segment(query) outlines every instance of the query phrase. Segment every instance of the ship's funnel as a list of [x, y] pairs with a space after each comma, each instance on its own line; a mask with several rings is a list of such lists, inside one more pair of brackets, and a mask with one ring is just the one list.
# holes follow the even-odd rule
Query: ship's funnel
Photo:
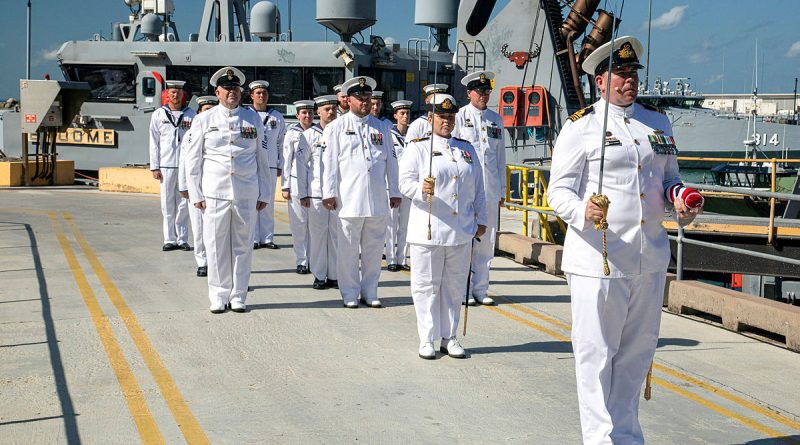
[[577, 0], [572, 6], [570, 11], [563, 23], [560, 30], [563, 37], [566, 40], [570, 34], [574, 39], [581, 35], [586, 29], [592, 16], [600, 3], [600, 0]]
[[370, 26], [376, 22], [376, 4], [375, 0], [317, 0], [317, 10], [316, 21], [326, 27], [337, 33], [343, 42], [349, 42], [353, 35]]

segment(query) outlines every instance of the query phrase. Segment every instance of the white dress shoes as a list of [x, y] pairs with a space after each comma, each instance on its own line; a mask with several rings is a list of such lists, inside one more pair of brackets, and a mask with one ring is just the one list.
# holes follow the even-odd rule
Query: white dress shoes
[[430, 360], [435, 359], [436, 355], [435, 354], [435, 350], [432, 342], [421, 342], [419, 349], [419, 357], [423, 359]]
[[440, 352], [448, 354], [450, 357], [464, 359], [462, 358], [466, 358], [466, 353], [464, 349], [460, 344], [455, 336], [448, 339], [442, 339], [440, 348]]
[[[467, 301], [467, 304], [470, 306], [476, 306], [477, 304], [476, 299], [473, 297], [475, 296], [470, 296]], [[463, 306], [463, 303], [462, 304]]]
[[245, 303], [238, 301], [231, 301], [231, 309], [233, 312], [242, 313], [246, 312], [246, 307]]
[[481, 304], [484, 305], [494, 305], [495, 301], [490, 297], [486, 295], [482, 295], [478, 296], [474, 296], [472, 297], [476, 302]]
[[369, 300], [362, 298], [362, 300], [366, 306], [373, 308], [379, 308], [383, 307], [381, 302], [378, 298], [372, 299], [374, 300]]
[[354, 309], [359, 307], [358, 301], [346, 301], [343, 303], [345, 308]]
[[225, 312], [226, 308], [226, 304], [219, 302], [218, 303], [212, 304], [210, 307], [210, 312], [214, 314], [220, 314]]

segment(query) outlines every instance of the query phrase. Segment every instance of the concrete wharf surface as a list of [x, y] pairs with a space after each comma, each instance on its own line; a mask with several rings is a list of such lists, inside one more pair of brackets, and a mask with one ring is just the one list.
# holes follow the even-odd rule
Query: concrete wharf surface
[[[468, 334], [461, 340], [470, 355], [465, 361], [440, 356], [434, 361], [420, 360], [408, 274], [383, 272], [379, 291], [384, 309], [344, 309], [337, 290], [311, 290], [312, 275], [295, 275], [285, 202], [277, 205], [277, 250], [255, 250], [247, 314], [209, 314], [205, 279], [195, 277], [194, 255], [184, 251], [162, 252], [160, 205], [157, 196], [103, 193], [87, 188], [0, 189], [0, 441], [4, 444], [94, 443], [337, 444], [580, 444], [573, 357], [569, 341], [570, 311], [566, 280], [498, 257], [493, 265], [491, 291], [500, 304], [469, 309]], [[697, 320], [664, 312], [654, 372], [653, 400], [641, 402], [641, 420], [649, 444], [800, 444], [800, 358], [796, 353]], [[505, 231], [520, 214], [503, 213]]]

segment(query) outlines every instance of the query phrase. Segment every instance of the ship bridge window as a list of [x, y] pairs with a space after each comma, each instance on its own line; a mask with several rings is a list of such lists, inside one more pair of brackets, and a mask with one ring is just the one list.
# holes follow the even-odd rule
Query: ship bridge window
[[315, 68], [304, 68], [305, 75], [304, 82], [304, 86], [306, 90], [311, 92], [311, 98], [323, 95], [330, 95], [335, 94], [333, 90], [333, 86], [343, 83], [344, 79], [344, 71], [340, 68], [336, 68], [319, 67]]
[[134, 66], [110, 66], [88, 65], [73, 65], [64, 67], [65, 74], [70, 80], [88, 82], [91, 90], [88, 101], [103, 102], [131, 102], [135, 101], [136, 89], [135, 83], [136, 77], [136, 71]]
[[[377, 85], [376, 89], [384, 92], [383, 97], [383, 106], [382, 115], [388, 117], [392, 116], [390, 104], [397, 100], [402, 100], [406, 99], [406, 71], [402, 70], [394, 70], [370, 68], [359, 68], [359, 75], [363, 75], [371, 77], [376, 81]], [[441, 72], [438, 76], [441, 77]]]
[[215, 95], [209, 83], [210, 75], [210, 68], [206, 66], [184, 66], [168, 65], [166, 68], [166, 79], [173, 80], [181, 80], [186, 82], [184, 88], [187, 93], [187, 100], [195, 96]]

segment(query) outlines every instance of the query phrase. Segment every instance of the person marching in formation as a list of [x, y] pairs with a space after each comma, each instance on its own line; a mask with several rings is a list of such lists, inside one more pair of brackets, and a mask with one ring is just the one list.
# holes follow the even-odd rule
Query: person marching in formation
[[384, 92], [376, 90], [371, 93], [372, 95], [370, 109], [370, 114], [377, 119], [390, 127], [394, 124], [386, 117], [382, 116], [383, 108], [383, 98]]
[[476, 245], [472, 253], [471, 294], [468, 299], [468, 304], [473, 305], [477, 303], [491, 306], [495, 302], [488, 294], [490, 265], [494, 255], [496, 235], [500, 208], [503, 204], [506, 191], [506, 163], [504, 133], [504, 126], [501, 116], [496, 112], [487, 108], [488, 100], [492, 91], [492, 81], [494, 73], [487, 71], [478, 71], [465, 76], [460, 82], [467, 87], [469, 103], [460, 109], [456, 117], [456, 127], [454, 134], [472, 144], [476, 151], [483, 170], [488, 222], [486, 237]]
[[189, 129], [196, 114], [194, 110], [183, 105], [184, 81], [169, 80], [165, 82], [168, 103], [154, 111], [150, 123], [150, 168], [153, 178], [160, 181], [160, 196], [163, 221], [163, 236], [164, 240], [163, 251], [181, 250], [190, 251], [191, 247], [188, 243], [188, 230], [189, 218], [187, 202], [179, 195], [179, 168], [182, 138]]
[[[269, 82], [257, 79], [249, 84], [252, 107], [259, 115], [265, 128], [262, 146], [268, 154], [269, 169], [267, 173], [267, 180], [271, 185], [272, 190], [276, 187], [277, 178], [282, 176], [283, 155], [282, 149], [286, 131], [284, 116], [279, 112], [268, 107], [269, 95]], [[268, 206], [263, 211], [259, 212], [254, 231], [254, 249], [262, 248], [273, 249], [280, 249], [274, 242], [274, 206]]]
[[313, 260], [310, 264], [310, 270], [314, 276], [313, 289], [321, 290], [329, 288], [338, 288], [336, 239], [339, 228], [339, 223], [336, 211], [326, 209], [322, 201], [322, 171], [321, 158], [326, 146], [322, 136], [325, 127], [337, 117], [336, 109], [337, 101], [337, 95], [327, 95], [314, 98], [319, 122], [303, 133], [310, 147], [308, 159], [308, 179], [311, 202], [308, 212], [309, 236], [310, 236], [309, 255]]
[[333, 89], [337, 96], [338, 107], [337, 108], [337, 117], [347, 113], [350, 109], [350, 105], [346, 94], [342, 90], [342, 85], [341, 84], [333, 86]]
[[[189, 203], [187, 204], [193, 236], [194, 244], [194, 255], [198, 267], [196, 273], [197, 277], [207, 277], [207, 261], [205, 245], [203, 241], [203, 236], [202, 211]], [[180, 194], [184, 199], [189, 200], [188, 187], [186, 177], [186, 142], [185, 139], [181, 146], [181, 151], [179, 165], [179, 188]], [[218, 98], [214, 96], [202, 96], [196, 100], [198, 108], [197, 114], [202, 113], [212, 108], [218, 104]]]
[[209, 79], [221, 104], [197, 117], [187, 137], [186, 162], [188, 189], [192, 204], [203, 211], [203, 232], [208, 260], [208, 278], [210, 309], [211, 313], [223, 313], [228, 305], [234, 312], [245, 312], [253, 250], [251, 246], [257, 213], [271, 202], [274, 192], [267, 180], [268, 160], [267, 151], [260, 146], [264, 136], [264, 126], [258, 112], [240, 106], [242, 91], [241, 85], [245, 80], [244, 74], [235, 67], [223, 67]]
[[[387, 263], [387, 270], [393, 272], [404, 270], [410, 270], [406, 258], [406, 236], [411, 200], [404, 196], [399, 208], [390, 210], [384, 255]], [[397, 124], [391, 127], [394, 152], [399, 162], [402, 158], [406, 141], [404, 136], [407, 132], [411, 109], [413, 102], [405, 100], [400, 100], [391, 103], [393, 114]]]
[[[637, 39], [625, 36], [605, 44], [593, 52], [581, 65], [585, 72], [593, 74], [602, 99], [570, 116], [559, 135], [554, 148], [547, 202], [569, 226], [564, 245], [562, 268], [566, 274], [571, 294], [572, 324], [571, 336], [575, 359], [580, 417], [584, 444], [641, 444], [645, 442], [638, 418], [640, 391], [653, 358], [658, 338], [666, 270], [670, 259], [670, 246], [662, 222], [665, 205], [673, 206], [681, 225], [688, 224], [702, 208], [688, 209], [683, 198], [703, 199], [697, 191], [684, 187], [680, 180], [670, 119], [654, 108], [634, 103], [637, 97], [639, 58], [643, 47]], [[605, 212], [593, 199], [601, 175], [604, 179], [602, 192], [608, 199], [606, 232], [596, 230], [593, 224], [601, 224]], [[603, 253], [606, 249], [608, 270], [604, 270]], [[602, 161], [601, 148], [604, 140], [606, 148]], [[610, 55], [612, 59], [610, 81], [608, 72]], [[607, 119], [605, 135], [602, 130]]]
[[[431, 127], [428, 114], [426, 111], [418, 117], [410, 124], [405, 138], [410, 141], [411, 140], [432, 135], [431, 134]], [[430, 84], [423, 87], [424, 99], [426, 104], [429, 104], [434, 94], [442, 93], [446, 93], [449, 86], [446, 84]]]
[[386, 219], [390, 208], [397, 208], [401, 201], [397, 183], [398, 179], [397, 160], [391, 148], [391, 133], [388, 127], [369, 114], [371, 94], [376, 82], [367, 76], [353, 77], [342, 85], [342, 90], [348, 97], [351, 111], [325, 126], [322, 139], [327, 145], [322, 157], [323, 181], [323, 203], [328, 210], [338, 210], [341, 230], [337, 236], [338, 268], [337, 273], [340, 291], [345, 307], [357, 309], [359, 298], [371, 307], [381, 307], [377, 291], [381, 268], [381, 253], [387, 227]]
[[308, 182], [308, 157], [310, 153], [310, 147], [303, 134], [312, 127], [313, 122], [315, 102], [311, 100], [302, 100], [294, 102], [299, 123], [290, 127], [284, 140], [283, 151], [284, 164], [283, 169], [285, 173], [282, 182], [282, 197], [287, 200], [290, 225], [296, 262], [296, 274], [308, 274], [308, 252], [309, 242], [308, 209], [310, 205]]
[[400, 161], [400, 187], [403, 194], [412, 201], [408, 235], [411, 254], [411, 291], [417, 318], [417, 325], [420, 341], [419, 356], [424, 359], [435, 359], [434, 340], [441, 339], [440, 351], [456, 358], [465, 358], [466, 354], [456, 336], [460, 315], [461, 301], [466, 290], [472, 240], [483, 236], [487, 226], [487, 217], [482, 168], [474, 148], [466, 141], [452, 137], [457, 109], [455, 99], [448, 94], [436, 94], [433, 99], [432, 136], [410, 141]]

